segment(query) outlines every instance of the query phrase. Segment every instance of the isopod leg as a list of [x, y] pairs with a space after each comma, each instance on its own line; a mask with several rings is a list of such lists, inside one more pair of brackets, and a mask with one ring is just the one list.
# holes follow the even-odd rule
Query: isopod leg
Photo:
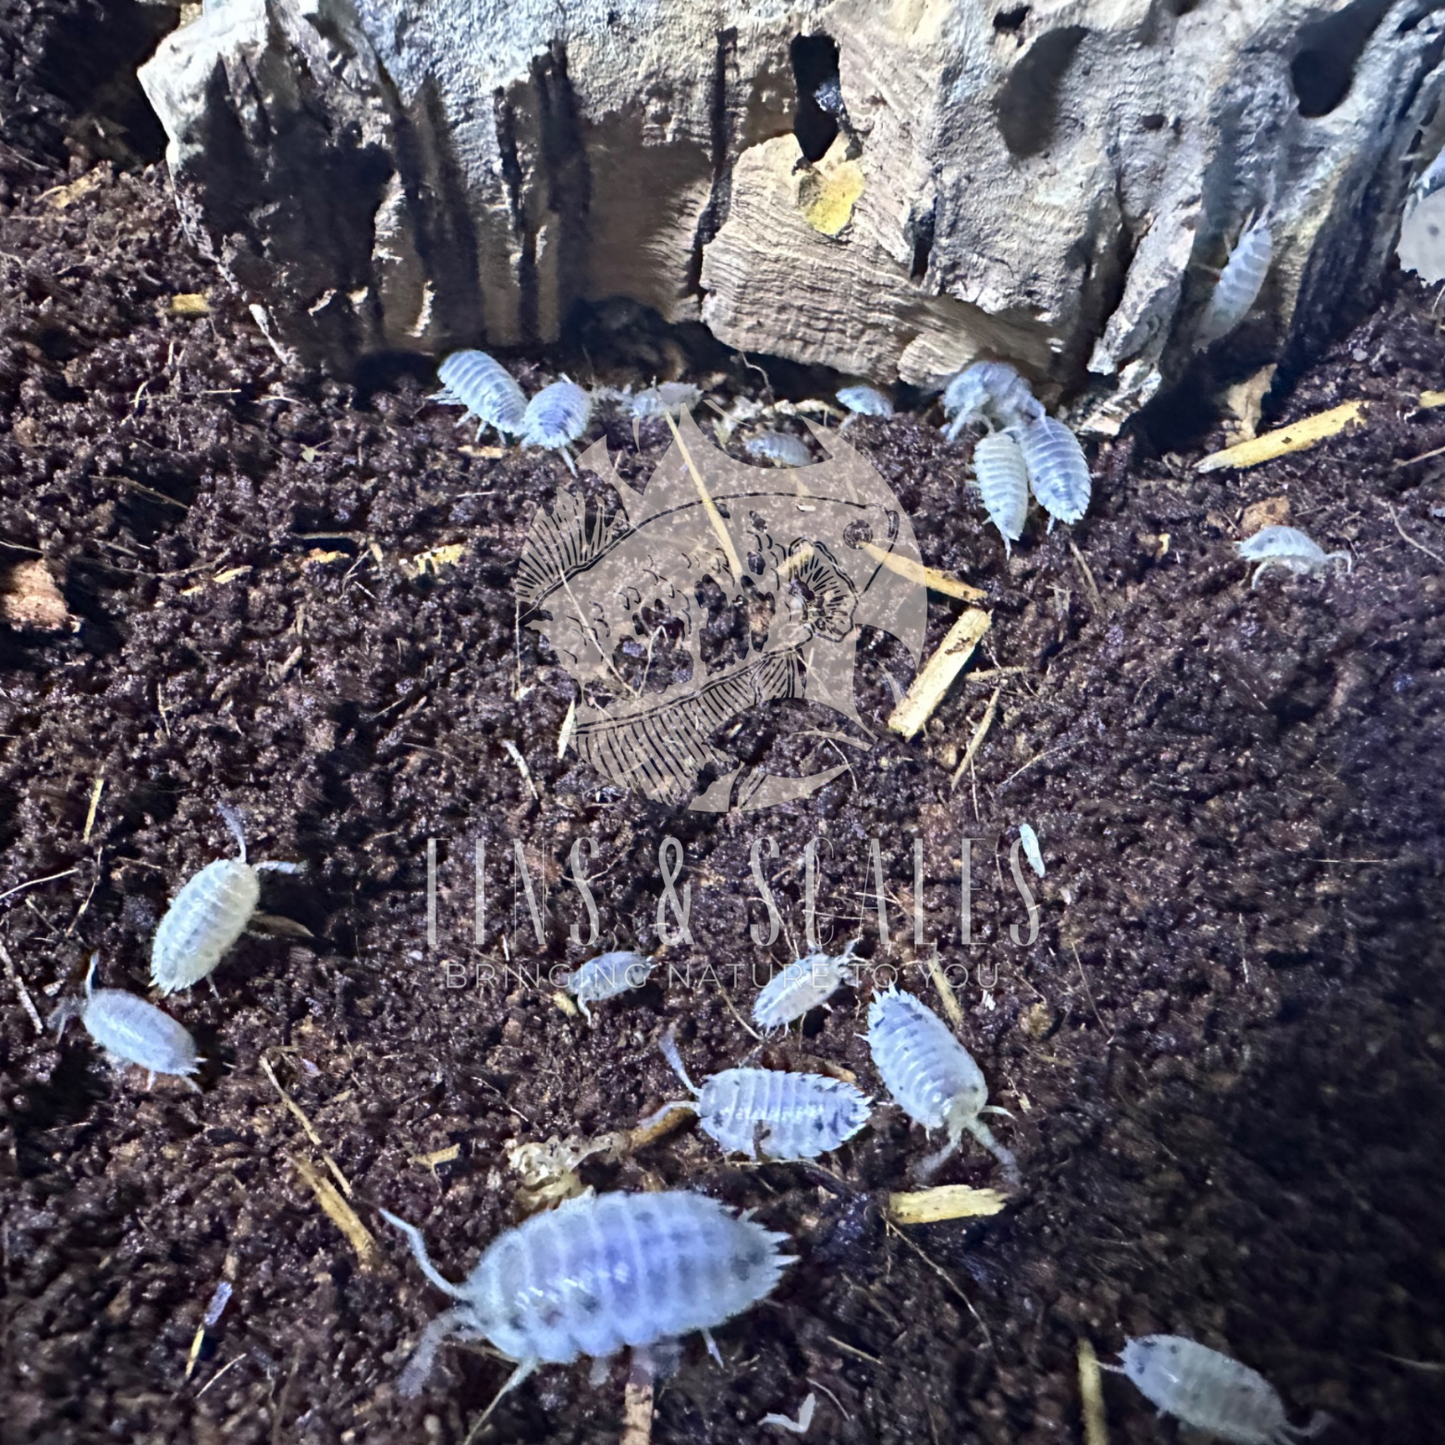
[[958, 1140], [951, 1139], [943, 1148], [928, 1156], [919, 1163], [915, 1171], [919, 1183], [927, 1183], [958, 1149]]
[[1276, 1438], [1280, 1445], [1288, 1445], [1288, 1442], [1312, 1438], [1320, 1434], [1334, 1423], [1333, 1417], [1322, 1411], [1316, 1411], [1306, 1426], [1283, 1425], [1279, 1434]]

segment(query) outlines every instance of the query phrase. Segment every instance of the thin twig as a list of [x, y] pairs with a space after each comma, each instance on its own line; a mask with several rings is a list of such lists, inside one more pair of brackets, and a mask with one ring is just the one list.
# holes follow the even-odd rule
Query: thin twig
[[1391, 514], [1395, 526], [1404, 541], [1422, 552], [1438, 564], [1445, 567], [1445, 557], [1412, 538], [1406, 533], [1400, 521], [1398, 512], [1392, 507]]
[[1003, 687], [999, 684], [995, 689], [987, 705], [985, 712], [970, 741], [963, 757], [953, 775], [951, 782], [951, 791], [956, 788], [963, 774], [969, 767], [986, 737], [995, 716], [998, 702]]
[[0, 895], [0, 902], [13, 895], [48, 882], [71, 876], [79, 872], [79, 868], [72, 868], [60, 873], [30, 880], [15, 886]]

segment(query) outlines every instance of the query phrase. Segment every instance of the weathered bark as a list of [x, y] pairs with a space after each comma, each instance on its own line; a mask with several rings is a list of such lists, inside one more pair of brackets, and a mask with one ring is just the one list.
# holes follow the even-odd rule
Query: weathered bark
[[573, 303], [625, 295], [674, 321], [703, 320], [723, 343], [873, 378], [925, 383], [983, 353], [1014, 359], [1038, 381], [1073, 390], [1089, 381], [1103, 428], [1188, 363], [1197, 313], [1247, 215], [1268, 206], [1276, 257], [1253, 323], [1277, 359], [1306, 353], [1380, 278], [1394, 247], [1407, 186], [1426, 158], [1416, 144], [1445, 87], [1445, 0], [1041, 0], [1029, 7], [911, 0], [720, 6], [689, 0], [586, 0], [563, 7], [526, 0], [224, 0], [168, 39], [141, 77], [168, 132], [184, 203], [228, 267], [302, 356], [344, 372], [369, 353], [398, 348], [436, 354], [463, 343], [529, 347], [555, 339]]

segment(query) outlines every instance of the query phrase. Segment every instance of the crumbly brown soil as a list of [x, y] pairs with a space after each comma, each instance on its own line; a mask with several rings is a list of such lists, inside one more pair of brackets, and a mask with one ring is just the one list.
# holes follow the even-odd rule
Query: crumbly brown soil
[[[424, 383], [404, 380], [364, 398], [288, 370], [180, 233], [162, 172], [111, 174], [61, 209], [27, 161], [0, 231], [0, 566], [43, 555], [82, 625], [77, 634], [0, 633], [0, 940], [42, 1016], [77, 988], [93, 949], [107, 985], [145, 991], [150, 932], [181, 880], [230, 848], [216, 802], [246, 809], [254, 857], [305, 860], [306, 877], [268, 881], [266, 907], [306, 923], [318, 942], [247, 937], [207, 987], [169, 1001], [207, 1055], [201, 1092], [109, 1072], [81, 1031], [38, 1033], [11, 978], [0, 979], [0, 1233], [4, 1270], [4, 1432], [25, 1441], [461, 1441], [508, 1368], [480, 1351], [451, 1347], [419, 1402], [400, 1400], [395, 1380], [420, 1327], [443, 1306], [376, 1207], [419, 1221], [452, 1278], [520, 1214], [507, 1144], [618, 1129], [679, 1092], [655, 1042], [673, 1020], [695, 1077], [740, 1061], [758, 1046], [739, 1023], [767, 969], [795, 952], [748, 941], [751, 842], [775, 838], [774, 886], [800, 943], [803, 845], [822, 836], [819, 890], [835, 938], [852, 936], [876, 836], [892, 902], [890, 953], [867, 922], [862, 954], [938, 1005], [912, 942], [914, 837], [925, 843], [925, 926], [949, 968], [982, 968], [956, 991], [1026, 1185], [998, 1218], [890, 1231], [882, 1205], [929, 1146], [893, 1108], [821, 1169], [728, 1164], [695, 1129], [581, 1173], [597, 1189], [690, 1186], [746, 1207], [795, 1238], [797, 1259], [772, 1299], [720, 1329], [721, 1370], [694, 1339], [657, 1399], [656, 1441], [755, 1442], [759, 1418], [821, 1392], [812, 1440], [1037, 1444], [1082, 1438], [1074, 1353], [1085, 1336], [1107, 1357], [1130, 1333], [1177, 1331], [1230, 1351], [1271, 1378], [1298, 1422], [1320, 1407], [1340, 1420], [1336, 1439], [1438, 1440], [1439, 1375], [1396, 1361], [1445, 1361], [1445, 956], [1441, 896], [1445, 700], [1440, 461], [1394, 464], [1445, 444], [1445, 414], [1410, 404], [1445, 375], [1445, 343], [1428, 295], [1407, 281], [1286, 400], [1284, 421], [1359, 395], [1379, 399], [1366, 427], [1255, 471], [1197, 476], [1192, 458], [1104, 447], [1087, 521], [1047, 537], [1036, 521], [1009, 564], [965, 488], [964, 452], [912, 417], [850, 431], [907, 506], [927, 560], [986, 586], [994, 624], [978, 666], [1011, 668], [973, 779], [949, 780], [995, 684], [959, 684], [913, 745], [882, 730], [906, 656], [877, 634], [859, 648], [858, 699], [876, 743], [815, 798], [762, 815], [676, 813], [611, 788], [555, 745], [574, 686], [535, 633], [518, 628], [510, 581], [533, 509], [569, 480], [553, 457], [471, 455]], [[448, 988], [448, 974], [502, 962], [495, 931], [511, 904], [511, 841], [551, 860], [553, 934], [540, 951], [525, 922], [508, 940], [527, 967], [585, 958], [565, 932], [580, 911], [557, 877], [573, 838], [591, 838], [604, 942], [654, 946], [662, 837], [685, 842], [695, 944], [642, 992], [598, 1008], [590, 1030], [537, 987]], [[620, 1436], [622, 1375], [594, 1389], [581, 1366], [546, 1369], [500, 1406], [486, 1439], [604, 1442]], [[1294, 524], [1356, 557], [1353, 575], [1267, 576], [1253, 592], [1233, 547], [1243, 506], [1281, 494]], [[860, 1037], [866, 989], [760, 1054], [773, 1065], [828, 1060], [879, 1089]], [[1045, 841], [1039, 940], [1016, 947], [1006, 847], [1026, 819]], [[745, 722], [750, 761], [787, 772], [831, 715], [781, 707]], [[365, 1268], [297, 1167], [328, 1177], [326, 1151], [378, 1247]], [[1131, 1385], [1104, 1383], [1114, 1442], [1172, 1438]], [[489, 942], [473, 947], [471, 867], [475, 842], [488, 843]], [[960, 949], [957, 858], [973, 836], [975, 949]], [[970, 1145], [938, 1182], [998, 1183], [995, 1162]], [[426, 942], [426, 839], [439, 844], [439, 942]], [[188, 1370], [195, 1330], [219, 1281], [235, 1293]], [[462, 559], [419, 577], [407, 559], [456, 542]], [[170, 316], [173, 294], [209, 291], [209, 317]], [[654, 424], [631, 471], [642, 480], [668, 441]], [[313, 1140], [261, 1070], [263, 1058], [312, 1124]], [[930, 649], [956, 612], [931, 600]], [[502, 744], [527, 759], [537, 797]]]

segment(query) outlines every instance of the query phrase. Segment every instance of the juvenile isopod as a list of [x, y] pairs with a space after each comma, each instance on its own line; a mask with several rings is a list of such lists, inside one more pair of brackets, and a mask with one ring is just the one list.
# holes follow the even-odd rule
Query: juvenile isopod
[[1270, 565], [1278, 565], [1298, 574], [1309, 574], [1320, 571], [1334, 562], [1344, 562], [1348, 571], [1352, 570], [1353, 560], [1347, 551], [1326, 552], [1305, 533], [1295, 528], [1281, 525], [1265, 526], [1250, 537], [1236, 544], [1238, 554], [1247, 561], [1259, 561], [1251, 582], [1251, 590], [1256, 586], [1261, 575]]
[[591, 1022], [590, 1004], [602, 1001], [643, 986], [655, 965], [654, 959], [631, 951], [612, 951], [589, 960], [564, 980], [565, 989], [577, 998], [578, 1004], [587, 1019]]
[[134, 994], [121, 990], [93, 988], [93, 980], [99, 954], [92, 955], [85, 981], [84, 1002], [63, 1004], [55, 1016], [62, 1029], [69, 1018], [77, 1015], [90, 1037], [114, 1059], [147, 1069], [152, 1086], [157, 1073], [180, 1076], [197, 1093], [200, 1087], [189, 1077], [198, 1071], [200, 1060], [194, 1039], [184, 1027], [160, 1009]]
[[629, 1345], [641, 1352], [695, 1330], [708, 1331], [754, 1305], [772, 1291], [791, 1258], [777, 1249], [788, 1238], [702, 1194], [676, 1190], [651, 1193], [584, 1194], [499, 1235], [461, 1285], [446, 1280], [430, 1262], [420, 1230], [383, 1210], [383, 1216], [404, 1234], [427, 1280], [460, 1302], [428, 1324], [400, 1380], [400, 1394], [410, 1398], [421, 1392], [441, 1344], [449, 1338], [486, 1339], [518, 1364], [497, 1398], [509, 1392], [542, 1363], [568, 1364], [584, 1355], [603, 1360]]
[[575, 475], [576, 469], [568, 448], [585, 430], [591, 417], [592, 399], [585, 389], [565, 378], [546, 387], [532, 398], [526, 407], [522, 423], [522, 441], [524, 446], [535, 446], [559, 451], [571, 472]]
[[813, 455], [802, 439], [787, 433], [767, 432], [751, 438], [743, 443], [743, 450], [751, 459], [760, 463], [770, 463], [777, 467], [793, 467], [809, 465], [814, 461]]
[[666, 414], [677, 418], [683, 410], [697, 404], [702, 399], [702, 389], [693, 384], [680, 382], [663, 382], [646, 389], [629, 398], [627, 402], [627, 411], [634, 420], [641, 421], [661, 419]]
[[1044, 410], [1019, 372], [1007, 363], [983, 361], [973, 363], [953, 376], [946, 385], [942, 400], [943, 409], [951, 424], [944, 429], [947, 440], [955, 441], [967, 425], [980, 420], [995, 429], [1022, 426], [1044, 415]]
[[1011, 555], [1011, 544], [1021, 536], [1027, 517], [1029, 490], [1028, 474], [1021, 447], [1011, 434], [999, 430], [984, 436], [974, 445], [973, 462], [976, 483], [990, 520], [999, 531], [1005, 543], [1006, 555]]
[[1091, 480], [1088, 462], [1074, 433], [1063, 423], [1052, 417], [1042, 416], [1013, 431], [1020, 446], [1035, 497], [1050, 515], [1050, 531], [1055, 521], [1073, 523], [1081, 519], [1087, 509], [1091, 494]]
[[895, 416], [895, 408], [888, 396], [870, 385], [856, 384], [840, 388], [835, 394], [839, 402], [849, 413], [840, 430], [845, 429], [860, 416], [887, 418]]
[[820, 951], [797, 960], [774, 976], [759, 993], [753, 1008], [753, 1021], [764, 1031], [783, 1027], [826, 1002], [844, 983], [857, 983], [856, 969], [851, 961], [854, 949], [860, 940], [854, 939], [844, 952], [834, 957]]
[[872, 1059], [890, 1093], [908, 1115], [927, 1130], [946, 1128], [948, 1141], [943, 1149], [923, 1163], [921, 1173], [932, 1174], [957, 1148], [965, 1131], [970, 1133], [1001, 1162], [1009, 1184], [1017, 1187], [1020, 1177], [1014, 1154], [998, 1143], [980, 1116], [983, 1112], [1007, 1113], [986, 1104], [987, 1086], [976, 1063], [943, 1022], [917, 998], [894, 987], [875, 997], [870, 1007], [867, 1039]]
[[184, 884], [162, 918], [153, 939], [150, 981], [164, 994], [191, 987], [211, 973], [250, 923], [259, 902], [261, 871], [300, 873], [304, 864], [268, 861], [250, 865], [246, 860], [246, 845], [241, 816], [224, 803], [219, 810], [240, 849], [239, 858], [217, 860], [203, 868]]
[[1043, 878], [1046, 872], [1038, 837], [1031, 825], [1024, 823], [1019, 826], [1019, 833], [1024, 853], [1032, 869], [1038, 877]]
[[700, 1127], [726, 1151], [742, 1153], [753, 1159], [793, 1160], [811, 1158], [837, 1148], [864, 1127], [868, 1120], [871, 1102], [855, 1085], [823, 1075], [756, 1068], [732, 1068], [710, 1076], [700, 1091], [688, 1077], [670, 1028], [661, 1041], [662, 1051], [696, 1101], [673, 1101], [651, 1115], [644, 1125], [679, 1107], [696, 1109]]
[[1202, 315], [1198, 334], [1199, 346], [1207, 346], [1232, 331], [1248, 314], [1256, 302], [1272, 263], [1273, 241], [1267, 214], [1261, 213], [1248, 222], [1229, 257]]
[[527, 404], [525, 395], [513, 377], [492, 356], [477, 350], [468, 350], [450, 354], [439, 367], [438, 376], [444, 388], [429, 399], [445, 404], [456, 404], [465, 407], [463, 422], [470, 416], [479, 419], [478, 439], [490, 425], [502, 435], [520, 435]]
[[1177, 1335], [1151, 1335], [1127, 1340], [1119, 1364], [1101, 1367], [1124, 1374], [1158, 1410], [1174, 1416], [1188, 1426], [1231, 1445], [1283, 1445], [1316, 1435], [1328, 1426], [1330, 1417], [1318, 1412], [1306, 1427], [1289, 1425], [1280, 1397], [1264, 1377], [1229, 1356]]

